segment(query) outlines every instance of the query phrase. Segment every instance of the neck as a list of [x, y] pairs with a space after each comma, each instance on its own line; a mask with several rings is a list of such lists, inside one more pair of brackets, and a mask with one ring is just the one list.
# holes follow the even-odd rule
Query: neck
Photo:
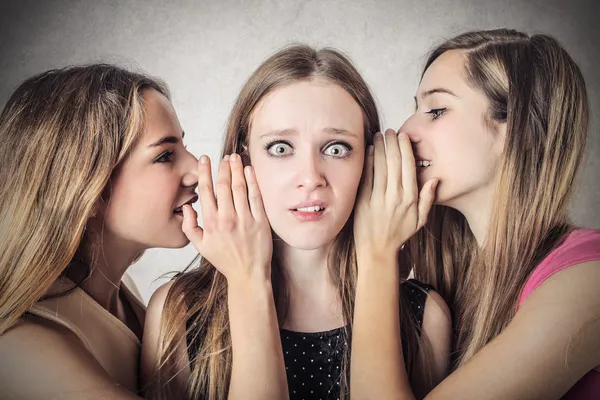
[[277, 248], [288, 291], [288, 308], [286, 318], [283, 324], [283, 328], [295, 331], [306, 332], [315, 332], [333, 329], [343, 325], [343, 319], [341, 303], [336, 283], [332, 281], [327, 262], [330, 245], [311, 250], [304, 250], [290, 247], [286, 244], [279, 244]]
[[128, 268], [144, 249], [126, 242], [122, 239], [115, 238], [108, 235], [103, 235], [102, 239], [97, 241], [98, 245], [88, 247], [83, 256], [90, 268], [90, 276], [85, 281], [82, 286], [83, 290], [99, 304], [113, 315], [117, 316], [119, 305], [119, 291], [122, 278]]
[[492, 190], [487, 190], [484, 189], [471, 193], [463, 198], [459, 199], [448, 205], [460, 212], [465, 218], [480, 248], [484, 246], [486, 240], [490, 225], [492, 214], [494, 196]]

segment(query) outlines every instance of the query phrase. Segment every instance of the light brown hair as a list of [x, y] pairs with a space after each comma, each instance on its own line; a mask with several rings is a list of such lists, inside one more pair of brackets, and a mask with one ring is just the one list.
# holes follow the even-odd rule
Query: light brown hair
[[43, 296], [56, 279], [70, 269], [75, 275], [84, 276], [90, 271], [72, 271], [85, 267], [75, 259], [86, 238], [86, 225], [109, 183], [112, 174], [129, 152], [143, 127], [144, 111], [141, 94], [144, 89], [154, 89], [168, 97], [167, 88], [157, 80], [110, 65], [94, 64], [47, 71], [24, 81], [10, 97], [0, 116], [0, 180], [2, 187], [0, 194], [0, 335], [4, 332], [39, 299]]
[[410, 240], [409, 257], [417, 278], [435, 286], [452, 309], [455, 335], [455, 367], [467, 361], [505, 328], [515, 314], [519, 295], [532, 271], [572, 228], [568, 216], [568, 206], [585, 146], [588, 127], [588, 102], [584, 80], [577, 65], [557, 40], [550, 36], [539, 34], [530, 36], [513, 30], [500, 29], [465, 33], [443, 43], [430, 54], [423, 72], [443, 53], [450, 50], [459, 50], [465, 54], [464, 76], [469, 85], [484, 94], [490, 104], [486, 121], [491, 128], [506, 123], [506, 135], [503, 152], [497, 170], [499, 180], [486, 242], [479, 247], [463, 215], [448, 207], [434, 206], [426, 227]]
[[[186, 338], [193, 332], [197, 334], [190, 340], [196, 354], [190, 361], [191, 375], [187, 390], [188, 398], [226, 399], [229, 386], [232, 356], [227, 304], [227, 281], [207, 260], [202, 260], [199, 267], [184, 273], [176, 279], [167, 297], [162, 320], [158, 372], [149, 391], [150, 398], [168, 398], [168, 389], [166, 384], [176, 372], [171, 370], [169, 365], [174, 365], [175, 349], [182, 339], [177, 332], [186, 325]], [[321, 79], [344, 88], [356, 101], [363, 111], [365, 143], [372, 144], [373, 135], [380, 130], [380, 121], [375, 101], [367, 85], [358, 72], [344, 55], [333, 49], [316, 50], [306, 45], [294, 45], [278, 52], [266, 60], [252, 75], [241, 90], [230, 115], [222, 154], [241, 153], [246, 163], [250, 161], [246, 152], [252, 112], [263, 97], [280, 87], [296, 82], [314, 79]], [[354, 247], [352, 216], [334, 241], [328, 260], [328, 267], [333, 280], [337, 283], [347, 327], [345, 331], [346, 340], [349, 344], [353, 313], [357, 271]], [[272, 281], [280, 325], [284, 321], [287, 309], [286, 283], [276, 249], [272, 261]], [[409, 344], [409, 372], [416, 357], [418, 336], [416, 323], [410, 313], [402, 313], [403, 334]], [[342, 373], [342, 397], [347, 389], [346, 373]], [[344, 356], [344, 370], [349, 371], [349, 355], [347, 350]], [[403, 297], [404, 307], [409, 307], [407, 300]]]

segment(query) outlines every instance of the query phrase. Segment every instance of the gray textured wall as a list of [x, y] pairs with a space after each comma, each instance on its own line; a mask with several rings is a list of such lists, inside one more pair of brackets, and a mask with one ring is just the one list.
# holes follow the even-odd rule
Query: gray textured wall
[[[593, 117], [590, 140], [578, 191], [572, 205], [573, 220], [582, 226], [600, 228], [600, 179], [600, 74], [599, 29], [596, 24], [600, 15], [598, 1], [551, 1], [401, 0], [319, 0], [298, 2], [269, 0], [179, 1], [148, 0], [144, 1], [25, 0], [3, 2], [0, 7], [0, 105], [4, 105], [9, 95], [22, 79], [49, 68], [70, 64], [103, 60], [142, 69], [165, 80], [172, 90], [174, 104], [185, 130], [188, 147], [195, 155], [206, 154], [217, 157], [228, 112], [243, 82], [265, 57], [286, 43], [300, 41], [319, 46], [334, 46], [347, 52], [357, 64], [374, 91], [381, 108], [385, 126], [398, 128], [411, 112], [420, 69], [425, 54], [435, 42], [466, 30], [508, 26], [524, 31], [550, 33], [559, 38], [579, 64], [587, 81]], [[189, 246], [181, 250], [151, 250], [130, 271], [147, 299], [160, 281], [155, 281], [163, 272], [183, 269], [195, 254], [194, 248]]]

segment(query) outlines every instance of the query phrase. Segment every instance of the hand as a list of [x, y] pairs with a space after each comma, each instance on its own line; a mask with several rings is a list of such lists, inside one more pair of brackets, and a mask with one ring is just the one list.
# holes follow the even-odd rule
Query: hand
[[409, 137], [403, 133], [396, 134], [393, 130], [389, 129], [385, 132], [386, 138], [387, 155], [384, 146], [383, 136], [380, 132], [375, 135], [374, 146], [370, 146], [367, 152], [361, 187], [359, 191], [355, 212], [354, 227], [357, 257], [368, 254], [368, 257], [395, 257], [401, 246], [425, 224], [435, 196], [435, 190], [438, 181], [435, 177], [427, 181], [419, 194], [416, 176], [416, 166]]
[[185, 205], [183, 209], [184, 215], [182, 230], [202, 256], [214, 265], [227, 279], [230, 284], [232, 280], [267, 279], [270, 283], [272, 248], [271, 230], [264, 209], [261, 196], [252, 167], [248, 166], [244, 169], [240, 155], [234, 154], [224, 157], [220, 164], [216, 184], [216, 199], [213, 191], [210, 162], [208, 156], [202, 156], [199, 161], [198, 174], [198, 187], [203, 223], [203, 229], [197, 225], [197, 214], [190, 205]]

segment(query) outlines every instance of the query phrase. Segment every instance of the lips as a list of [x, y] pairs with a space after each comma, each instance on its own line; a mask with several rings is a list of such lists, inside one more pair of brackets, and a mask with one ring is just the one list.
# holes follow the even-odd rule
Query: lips
[[173, 210], [173, 213], [178, 215], [182, 215], [182, 209], [184, 205], [189, 204], [191, 204], [190, 205], [194, 203], [198, 200], [198, 196], [196, 195], [195, 195], [189, 199], [189, 200]]
[[291, 208], [290, 211], [294, 217], [300, 221], [306, 222], [311, 221], [316, 221], [320, 219], [325, 213], [327, 208], [325, 203], [319, 200], [314, 200], [316, 201], [311, 201], [300, 203]]
[[319, 200], [315, 200], [313, 201], [303, 202], [296, 205], [290, 209], [291, 211], [312, 212], [318, 212], [323, 211], [327, 208], [326, 207], [325, 203]]

